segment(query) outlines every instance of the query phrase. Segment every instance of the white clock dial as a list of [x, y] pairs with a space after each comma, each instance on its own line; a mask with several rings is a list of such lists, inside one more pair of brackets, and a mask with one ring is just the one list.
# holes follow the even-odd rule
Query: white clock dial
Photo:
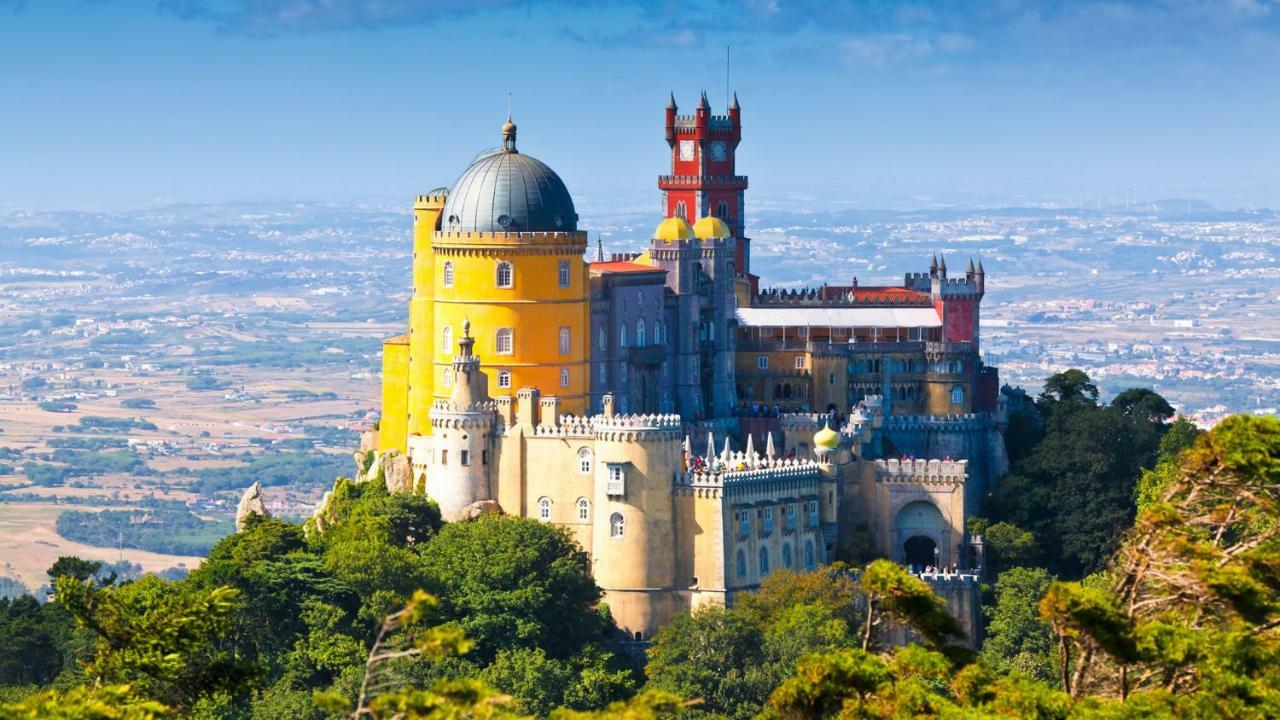
[[712, 160], [717, 161], [724, 161], [727, 157], [727, 145], [722, 141], [716, 141], [711, 143], [709, 150], [709, 153]]
[[694, 159], [695, 151], [695, 142], [692, 140], [682, 140], [679, 144], [679, 159], [683, 161], [689, 161]]

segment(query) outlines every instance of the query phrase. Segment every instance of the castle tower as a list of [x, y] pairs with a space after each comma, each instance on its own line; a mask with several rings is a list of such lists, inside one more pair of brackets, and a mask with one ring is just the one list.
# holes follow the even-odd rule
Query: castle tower
[[545, 394], [560, 397], [564, 412], [581, 415], [586, 408], [589, 305], [587, 268], [584, 258], [588, 236], [576, 228], [578, 218], [570, 194], [558, 175], [548, 166], [516, 149], [516, 125], [508, 119], [502, 129], [502, 148], [480, 155], [453, 185], [441, 212], [440, 228], [432, 235], [433, 344], [436, 349], [433, 387], [435, 398], [449, 397], [450, 346], [467, 316], [482, 330], [474, 339], [477, 354], [484, 358], [483, 370], [491, 377], [494, 395], [512, 395], [520, 387], [537, 387]]
[[457, 353], [451, 365], [452, 386], [449, 399], [436, 401], [430, 414], [431, 450], [428, 462], [426, 494], [437, 502], [446, 521], [455, 521], [463, 518], [467, 507], [476, 502], [493, 499], [491, 472], [495, 442], [493, 431], [496, 420], [496, 414], [488, 393], [487, 378], [481, 370], [480, 358], [473, 354], [475, 341], [470, 334], [470, 323], [464, 319]]
[[413, 434], [426, 434], [430, 426], [429, 409], [434, 400], [434, 371], [432, 357], [434, 331], [434, 253], [432, 247], [433, 234], [439, 229], [439, 220], [447, 199], [448, 188], [439, 188], [416, 198], [414, 206], [413, 250], [413, 288], [410, 304], [408, 411], [408, 433]]
[[658, 185], [662, 192], [664, 217], [681, 217], [691, 224], [704, 217], [713, 216], [725, 220], [732, 232], [734, 273], [746, 275], [750, 270], [750, 241], [745, 236], [745, 191], [748, 185], [747, 176], [736, 175], [736, 150], [741, 138], [741, 111], [735, 93], [727, 115], [720, 116], [712, 115], [710, 104], [704, 91], [693, 116], [677, 115], [678, 108], [672, 95], [666, 107], [666, 139], [671, 151], [671, 174], [659, 176]]
[[596, 509], [592, 540], [593, 572], [617, 623], [629, 636], [647, 640], [658, 628], [670, 622], [679, 609], [675, 595], [677, 558], [673, 542], [676, 533], [675, 502], [672, 491], [672, 470], [679, 467], [681, 448], [679, 419], [675, 416], [646, 416], [620, 415], [611, 417], [597, 416], [595, 426], [595, 446], [596, 460], [593, 504]]

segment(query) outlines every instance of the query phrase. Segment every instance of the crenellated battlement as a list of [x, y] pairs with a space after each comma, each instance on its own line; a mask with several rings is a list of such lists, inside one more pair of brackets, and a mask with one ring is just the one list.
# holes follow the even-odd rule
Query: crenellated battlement
[[535, 435], [539, 437], [565, 437], [590, 438], [604, 431], [662, 431], [668, 433], [677, 433], [683, 426], [683, 420], [679, 414], [626, 414], [613, 416], [599, 415], [588, 416], [562, 415], [556, 418], [554, 423], [543, 423], [535, 427]]
[[901, 460], [892, 458], [875, 460], [877, 482], [919, 483], [930, 484], [963, 484], [968, 478], [967, 460], [945, 460], [933, 459]]
[[937, 429], [941, 426], [946, 426], [950, 429], [979, 429], [985, 427], [988, 418], [985, 414], [971, 413], [959, 414], [921, 415], [894, 415], [885, 417], [885, 424], [893, 429]]
[[765, 288], [752, 298], [752, 307], [787, 306], [842, 307], [931, 307], [930, 296], [909, 288], [858, 288], [854, 286], [847, 289], [826, 286], [818, 288], [789, 289], [785, 288]]

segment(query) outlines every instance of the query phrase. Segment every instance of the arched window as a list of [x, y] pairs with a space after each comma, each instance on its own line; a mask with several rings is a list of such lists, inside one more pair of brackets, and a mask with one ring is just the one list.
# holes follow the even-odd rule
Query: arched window
[[688, 215], [686, 203], [683, 200], [677, 203], [675, 215], [673, 216], [679, 217], [687, 221], [688, 219]]
[[499, 354], [512, 354], [513, 350], [513, 332], [511, 328], [499, 328], [496, 333], [495, 352]]
[[784, 568], [789, 569], [792, 567], [793, 562], [791, 545], [788, 543], [783, 545], [782, 550], [782, 563]]
[[571, 281], [569, 261], [565, 260], [559, 261], [558, 270], [558, 281], [559, 287], [564, 288], [570, 287]]
[[728, 204], [724, 201], [720, 201], [717, 207], [716, 216], [722, 219], [728, 219]]
[[598, 331], [598, 349], [602, 351], [607, 350], [607, 332], [604, 327], [600, 327]]
[[654, 322], [654, 343], [660, 345], [663, 341], [662, 337], [663, 333], [663, 323], [659, 320]]
[[571, 336], [570, 327], [559, 327], [558, 336], [558, 349], [560, 354], [567, 355], [571, 352]]
[[590, 512], [590, 501], [583, 497], [578, 499], [576, 504], [578, 519], [581, 521], [585, 521], [589, 520]]
[[579, 469], [580, 473], [586, 475], [591, 474], [593, 465], [593, 452], [588, 448], [583, 448], [578, 451]]
[[807, 540], [804, 549], [804, 560], [806, 569], [813, 570], [816, 566], [813, 540]]
[[511, 388], [511, 374], [509, 370], [500, 370], [498, 373], [498, 388]]
[[619, 513], [613, 513], [610, 518], [610, 536], [615, 539], [624, 537], [625, 521], [623, 515]]
[[454, 284], [454, 267], [452, 261], [446, 261], [443, 266], [443, 286], [447, 288], [452, 288]]
[[964, 400], [964, 392], [963, 387], [959, 385], [955, 385], [952, 389], [951, 396], [951, 403], [957, 405], [963, 404]]
[[769, 564], [769, 557], [768, 548], [762, 546], [759, 550], [759, 573], [762, 578], [770, 573]]
[[442, 336], [441, 340], [442, 344], [442, 352], [447, 355], [451, 355], [454, 348], [453, 339], [453, 335], [451, 326], [445, 326], [442, 330]]
[[637, 319], [636, 328], [636, 336], [635, 343], [637, 347], [644, 347], [646, 344], [646, 327], [643, 318]]
[[569, 387], [570, 377], [569, 370], [566, 368], [561, 368], [559, 375], [560, 377], [560, 387], [565, 388]]
[[513, 285], [513, 272], [511, 263], [504, 261], [498, 261], [496, 268], [496, 286], [500, 288], [511, 288]]
[[736, 567], [738, 578], [745, 578], [747, 575], [747, 564], [745, 552], [740, 548], [737, 552]]
[[446, 367], [443, 372], [443, 383], [445, 387], [451, 387], [453, 383], [453, 375], [452, 368]]
[[538, 518], [542, 521], [549, 521], [551, 516], [551, 502], [549, 498], [543, 497], [538, 500]]
[[625, 322], [619, 324], [619, 347], [624, 348], [628, 347], [627, 330], [627, 326]]

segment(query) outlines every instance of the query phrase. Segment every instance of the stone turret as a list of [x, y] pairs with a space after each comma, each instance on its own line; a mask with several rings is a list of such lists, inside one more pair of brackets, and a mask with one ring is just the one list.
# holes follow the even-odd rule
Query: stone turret
[[426, 492], [438, 503], [444, 520], [455, 521], [473, 516], [478, 507], [492, 505], [494, 498], [491, 475], [492, 459], [495, 447], [494, 434], [497, 419], [496, 406], [488, 395], [487, 377], [480, 371], [480, 358], [473, 354], [474, 340], [470, 334], [470, 324], [467, 320], [451, 369], [453, 383], [449, 399], [436, 401], [431, 412], [432, 442], [428, 464]]

